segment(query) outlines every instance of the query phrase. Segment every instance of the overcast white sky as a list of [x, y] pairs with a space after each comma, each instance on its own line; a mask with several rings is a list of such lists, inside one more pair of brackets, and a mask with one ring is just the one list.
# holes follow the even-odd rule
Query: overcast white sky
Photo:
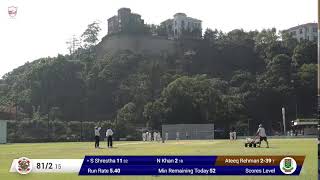
[[[116, 14], [118, 9], [122, 7], [129, 7], [134, 12], [140, 14], [147, 24], [153, 23], [158, 24], [164, 20], [170, 18], [177, 12], [183, 12], [192, 17], [199, 19], [203, 21], [202, 28], [206, 29], [207, 27], [220, 29], [225, 32], [238, 28], [242, 28], [245, 30], [251, 30], [276, 27], [279, 31], [300, 24], [317, 21], [317, 0], [0, 0], [0, 77], [6, 73], [28, 61], [32, 61], [40, 57], [55, 56], [59, 53], [64, 55], [68, 52], [66, 42], [73, 34], [80, 36], [88, 24], [96, 20], [101, 21], [101, 37], [107, 34], [107, 19]], [[18, 7], [18, 11], [17, 16], [13, 19], [8, 16], [8, 7], [13, 5]]]

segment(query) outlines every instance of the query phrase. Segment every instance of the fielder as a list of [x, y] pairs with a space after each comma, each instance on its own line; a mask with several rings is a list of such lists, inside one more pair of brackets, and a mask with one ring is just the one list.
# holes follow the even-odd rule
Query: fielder
[[166, 132], [165, 135], [165, 141], [168, 141], [168, 132]]
[[156, 130], [153, 134], [153, 140], [154, 142], [157, 141], [157, 134]]
[[150, 131], [148, 134], [148, 141], [152, 141], [152, 135]]
[[142, 133], [142, 140], [145, 141], [146, 141], [146, 133]]
[[232, 127], [229, 134], [230, 136], [230, 140], [236, 140], [236, 132], [234, 127]]
[[179, 135], [180, 137], [180, 133], [178, 132], [176, 132], [176, 140], [179, 140], [180, 139]]
[[160, 142], [162, 140], [161, 135], [161, 133], [159, 131], [157, 134], [157, 142]]
[[149, 136], [149, 132], [147, 130], [146, 135], [146, 141], [149, 141], [149, 138], [148, 140]]

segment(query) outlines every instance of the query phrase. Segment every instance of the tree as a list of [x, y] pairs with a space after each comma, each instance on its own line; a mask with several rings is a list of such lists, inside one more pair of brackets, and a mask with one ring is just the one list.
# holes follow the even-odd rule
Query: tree
[[290, 82], [291, 84], [292, 77], [291, 64], [292, 60], [289, 56], [282, 54], [280, 54], [276, 56], [268, 63], [266, 72], [265, 73], [265, 77], [264, 81], [266, 86], [267, 87], [271, 88], [283, 93], [288, 93], [289, 90], [290, 92], [291, 87]]
[[293, 52], [295, 48], [298, 44], [298, 43], [297, 39], [292, 36], [291, 34], [286, 31], [282, 31], [281, 34], [282, 43], [284, 47], [288, 49], [288, 52], [291, 57], [293, 53]]
[[227, 37], [229, 41], [233, 42], [235, 44], [243, 44], [248, 43], [244, 41], [252, 40], [252, 44], [253, 43], [253, 39], [254, 38], [250, 37], [250, 34], [246, 32], [245, 33], [243, 29], [235, 29], [227, 33]]
[[203, 38], [204, 40], [212, 44], [214, 44], [218, 37], [218, 31], [217, 29], [213, 30], [209, 28], [207, 28], [204, 33]]
[[301, 85], [307, 88], [308, 87], [313, 87], [313, 89], [316, 85], [317, 77], [317, 64], [303, 64], [299, 69], [298, 74], [299, 80]]
[[256, 47], [262, 48], [267, 46], [268, 45], [272, 44], [278, 41], [279, 39], [279, 35], [278, 37], [277, 30], [274, 28], [270, 29], [264, 29], [259, 33], [257, 34], [256, 39]]
[[129, 103], [125, 105], [119, 110], [118, 111], [116, 118], [115, 124], [116, 130], [119, 134], [117, 135], [120, 137], [125, 137], [128, 135], [133, 133], [134, 131], [134, 122], [135, 122], [137, 117], [136, 110], [136, 106], [134, 103], [130, 102]]
[[204, 123], [209, 122], [210, 116], [210, 112], [214, 111], [220, 101], [216, 91], [214, 90], [210, 80], [204, 76], [199, 75], [194, 77], [190, 77], [184, 76], [179, 78], [172, 82], [162, 91], [161, 96], [166, 109], [166, 123], [176, 123], [182, 121], [188, 123]]
[[83, 37], [83, 42], [85, 43], [84, 46], [86, 48], [96, 45], [96, 44], [98, 41], [98, 36], [101, 29], [98, 22], [94, 21], [94, 22], [88, 25], [86, 30], [85, 30], [81, 36], [82, 39]]
[[125, 105], [118, 111], [117, 116], [117, 122], [118, 124], [122, 124], [133, 123], [134, 122], [136, 117], [135, 118], [136, 105], [134, 103], [130, 102], [129, 103]]
[[296, 66], [300, 67], [304, 64], [317, 63], [317, 44], [313, 42], [305, 41], [307, 42], [302, 42], [297, 45], [294, 50], [293, 55], [293, 61]]
[[318, 65], [316, 64], [303, 64], [299, 69], [297, 74], [298, 76], [298, 84], [296, 88], [296, 92], [298, 111], [298, 116], [308, 117], [312, 118], [316, 118], [318, 116], [317, 111], [317, 106], [318, 104], [316, 98], [317, 100], [317, 71]]
[[273, 29], [263, 29], [260, 33], [259, 32], [255, 38], [255, 48], [262, 58], [268, 60], [272, 59], [275, 55], [280, 54], [281, 54], [281, 44], [279, 41], [279, 36], [275, 28], [271, 28]]
[[162, 101], [163, 100], [155, 100], [157, 101], [147, 103], [144, 107], [143, 116], [146, 120], [147, 124], [147, 126], [152, 128], [153, 129], [159, 129], [162, 123], [164, 117], [165, 109], [164, 105]]

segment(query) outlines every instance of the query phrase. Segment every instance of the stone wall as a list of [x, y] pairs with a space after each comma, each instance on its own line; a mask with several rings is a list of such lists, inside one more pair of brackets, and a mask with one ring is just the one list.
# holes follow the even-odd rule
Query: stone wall
[[98, 60], [103, 58], [105, 54], [112, 54], [118, 52], [116, 51], [129, 50], [137, 53], [160, 54], [172, 54], [176, 52], [176, 43], [175, 41], [166, 39], [166, 38], [150, 36], [146, 35], [130, 35], [119, 34], [115, 35], [109, 35], [104, 37], [101, 42], [97, 45], [97, 50], [96, 48]]

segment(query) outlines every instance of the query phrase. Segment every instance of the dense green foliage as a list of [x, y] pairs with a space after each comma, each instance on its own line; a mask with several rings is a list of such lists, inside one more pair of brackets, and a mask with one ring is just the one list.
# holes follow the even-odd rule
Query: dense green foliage
[[[74, 55], [59, 56], [52, 58], [42, 58], [25, 64], [4, 75], [3, 80], [9, 87], [1, 91], [0, 101], [3, 106], [18, 106], [18, 120], [34, 119], [35, 108], [45, 120], [67, 122], [75, 121], [98, 122], [110, 122], [122, 137], [127, 135], [138, 127], [146, 126], [155, 129], [160, 129], [161, 123], [215, 123], [218, 128], [227, 129], [235, 125], [242, 133], [247, 133], [248, 121], [252, 133], [258, 123], [264, 123], [268, 132], [281, 131], [279, 124], [281, 120], [281, 108], [286, 107], [288, 123], [297, 117], [316, 117], [316, 95], [317, 47], [315, 42], [298, 42], [286, 34], [278, 35], [276, 29], [246, 32], [242, 30], [234, 30], [226, 34], [220, 31], [207, 29], [202, 40], [192, 42], [181, 41], [176, 54], [169, 56], [139, 54], [128, 51], [122, 51], [115, 54], [106, 55], [104, 60], [96, 60], [92, 50], [88, 51], [85, 47], [77, 50], [76, 60], [71, 60]], [[95, 45], [96, 38], [88, 36], [87, 40]], [[188, 44], [192, 43], [193, 50], [191, 52]]]

